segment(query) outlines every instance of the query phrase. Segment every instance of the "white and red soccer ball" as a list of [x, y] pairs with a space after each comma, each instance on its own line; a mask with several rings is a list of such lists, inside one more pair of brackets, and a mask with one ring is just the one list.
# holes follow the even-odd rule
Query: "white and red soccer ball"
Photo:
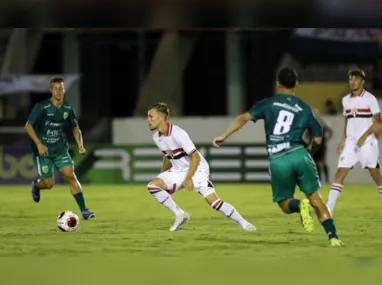
[[63, 211], [57, 218], [57, 224], [59, 229], [64, 232], [71, 232], [75, 231], [78, 227], [80, 222], [79, 217], [74, 213], [70, 211]]

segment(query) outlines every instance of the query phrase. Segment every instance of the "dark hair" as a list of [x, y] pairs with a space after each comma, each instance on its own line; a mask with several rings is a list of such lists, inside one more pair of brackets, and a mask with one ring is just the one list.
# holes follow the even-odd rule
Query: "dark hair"
[[56, 83], [63, 83], [64, 82], [64, 78], [60, 77], [55, 77], [51, 79], [50, 82], [51, 84]]
[[292, 69], [288, 68], [283, 68], [278, 72], [277, 77], [278, 82], [284, 87], [288, 89], [291, 89], [295, 87], [298, 79], [298, 76], [296, 71]]
[[348, 76], [350, 77], [354, 76], [356, 77], [360, 77], [364, 80], [366, 79], [365, 72], [363, 70], [359, 69], [352, 69], [354, 70], [349, 70], [348, 72]]
[[155, 109], [159, 112], [160, 112], [166, 115], [167, 118], [170, 114], [170, 111], [168, 105], [166, 103], [162, 102], [158, 102], [150, 106], [148, 110]]

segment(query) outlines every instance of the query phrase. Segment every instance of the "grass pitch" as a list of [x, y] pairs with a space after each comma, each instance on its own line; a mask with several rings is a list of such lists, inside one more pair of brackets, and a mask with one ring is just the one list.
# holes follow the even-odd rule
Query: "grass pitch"
[[[191, 220], [178, 232], [168, 232], [173, 220], [171, 212], [154, 200], [147, 191], [145, 185], [107, 185], [83, 185], [87, 206], [97, 214], [95, 219], [81, 222], [77, 232], [63, 233], [57, 228], [56, 219], [62, 210], [71, 210], [80, 215], [74, 199], [65, 185], [43, 192], [40, 203], [34, 203], [31, 198], [29, 186], [1, 186], [0, 225], [0, 274], [1, 284], [80, 284], [86, 283], [97, 284], [193, 284], [197, 283], [214, 284], [251, 284], [255, 281], [265, 284], [291, 283], [298, 284], [305, 282], [303, 277], [291, 281], [287, 273], [306, 274], [310, 285], [343, 281], [348, 284], [380, 284], [380, 264], [379, 259], [382, 255], [382, 202], [374, 185], [346, 185], [336, 207], [335, 220], [339, 236], [347, 245], [343, 248], [330, 248], [323, 229], [316, 219], [314, 234], [305, 233], [299, 222], [299, 215], [284, 215], [271, 200], [270, 185], [248, 184], [227, 184], [215, 185], [221, 198], [235, 206], [238, 211], [258, 228], [258, 232], [243, 232], [239, 226], [211, 208], [196, 192], [181, 191], [173, 195], [174, 200], [191, 215]], [[326, 201], [328, 188], [323, 186], [322, 193]]]

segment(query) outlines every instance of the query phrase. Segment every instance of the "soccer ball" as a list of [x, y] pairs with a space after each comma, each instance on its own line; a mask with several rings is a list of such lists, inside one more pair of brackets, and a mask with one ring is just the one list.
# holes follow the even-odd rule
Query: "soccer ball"
[[57, 221], [58, 227], [61, 231], [66, 232], [71, 232], [75, 231], [78, 227], [80, 222], [78, 216], [74, 213], [70, 211], [64, 211], [58, 216]]

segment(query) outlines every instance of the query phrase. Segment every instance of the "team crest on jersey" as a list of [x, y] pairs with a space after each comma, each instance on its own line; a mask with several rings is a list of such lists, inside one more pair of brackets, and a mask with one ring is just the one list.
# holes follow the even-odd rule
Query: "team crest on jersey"
[[43, 166], [42, 168], [42, 172], [45, 173], [47, 173], [49, 169], [48, 166]]
[[354, 117], [356, 117], [357, 113], [357, 109], [351, 109], [351, 110], [350, 114]]
[[68, 112], [64, 112], [63, 116], [64, 120], [68, 118]]

